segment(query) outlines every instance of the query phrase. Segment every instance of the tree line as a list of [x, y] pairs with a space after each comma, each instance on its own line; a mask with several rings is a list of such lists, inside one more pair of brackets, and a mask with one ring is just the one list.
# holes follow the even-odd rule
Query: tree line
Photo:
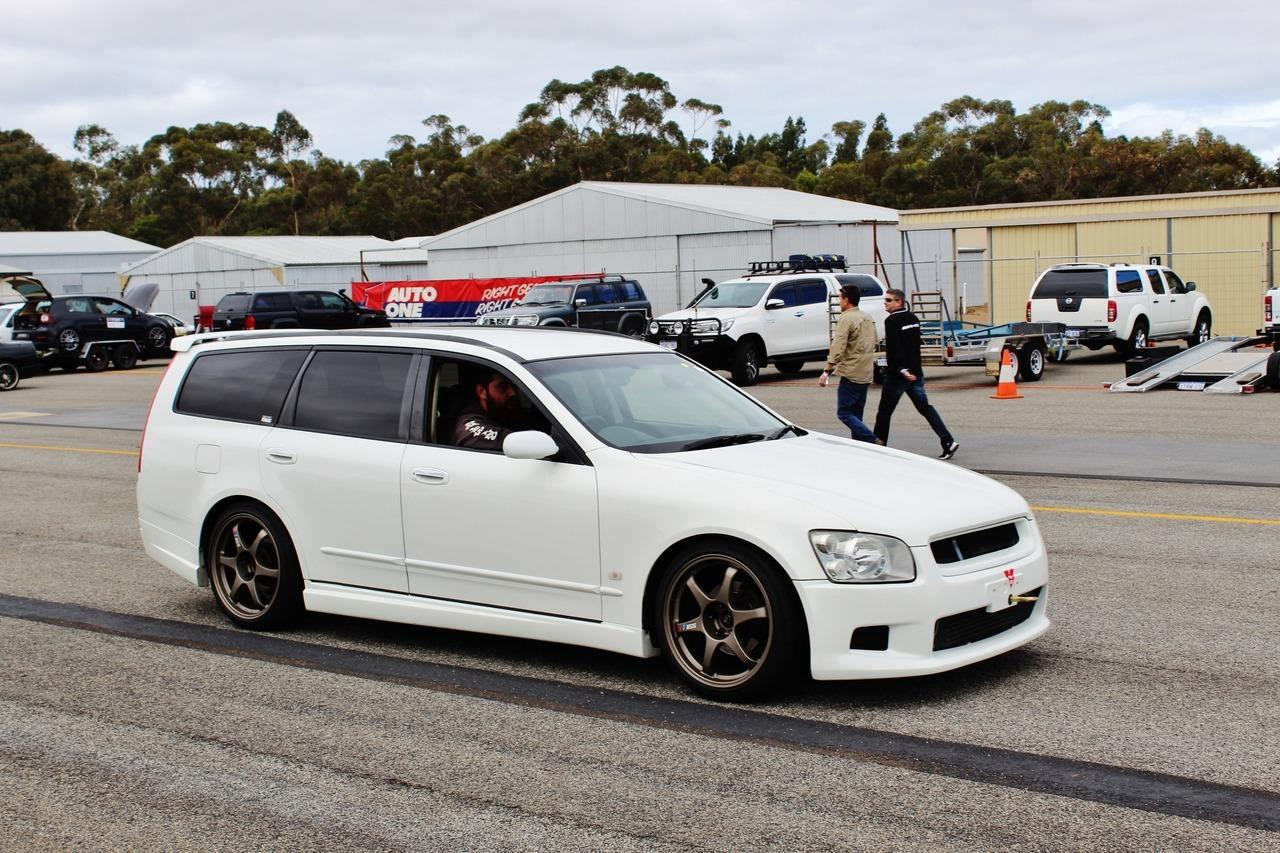
[[944, 104], [895, 137], [882, 113], [868, 125], [860, 119], [843, 120], [812, 142], [803, 117], [787, 118], [780, 131], [757, 136], [735, 133], [721, 106], [696, 98], [678, 100], [667, 82], [653, 73], [604, 68], [575, 84], [553, 79], [521, 112], [515, 126], [499, 138], [488, 140], [441, 114], [424, 119], [422, 136], [392, 136], [384, 156], [349, 163], [322, 154], [309, 131], [286, 109], [270, 128], [222, 121], [168, 129], [139, 145], [125, 145], [96, 123], [77, 128], [73, 142], [77, 156], [69, 161], [54, 155], [23, 130], [0, 130], [0, 230], [106, 230], [165, 247], [196, 235], [375, 235], [389, 239], [436, 234], [584, 180], [775, 186], [902, 209], [1253, 188], [1280, 184], [1280, 162], [1269, 168], [1247, 149], [1203, 128], [1193, 136], [1109, 137], [1102, 131], [1107, 108], [1084, 101], [1047, 101], [1020, 113], [1010, 101], [961, 97]]

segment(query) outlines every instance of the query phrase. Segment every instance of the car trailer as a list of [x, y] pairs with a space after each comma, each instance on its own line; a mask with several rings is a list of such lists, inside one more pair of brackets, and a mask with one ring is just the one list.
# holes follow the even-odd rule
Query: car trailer
[[74, 354], [61, 350], [52, 350], [44, 357], [56, 366], [60, 364], [67, 369], [73, 369], [76, 362], [83, 361], [85, 368], [88, 372], [102, 372], [112, 365], [118, 369], [126, 370], [133, 368], [141, 357], [142, 351], [137, 342], [132, 339], [119, 339], [95, 340], [84, 343]]
[[911, 298], [911, 309], [921, 321], [921, 356], [923, 364], [941, 365], [984, 364], [986, 376], [999, 377], [1003, 352], [1009, 351], [1014, 372], [1021, 381], [1032, 382], [1040, 380], [1049, 361], [1065, 361], [1072, 350], [1080, 349], [1080, 345], [1068, 335], [1065, 323], [1016, 322], [999, 325], [987, 325], [951, 319], [946, 301], [941, 292], [915, 292]]
[[1219, 394], [1250, 393], [1267, 386], [1280, 391], [1280, 352], [1273, 351], [1271, 342], [1266, 336], [1242, 337], [1222, 336], [1187, 349], [1109, 386], [1109, 391], [1120, 393], [1141, 393], [1161, 387], [1174, 386], [1179, 390], [1200, 391]]

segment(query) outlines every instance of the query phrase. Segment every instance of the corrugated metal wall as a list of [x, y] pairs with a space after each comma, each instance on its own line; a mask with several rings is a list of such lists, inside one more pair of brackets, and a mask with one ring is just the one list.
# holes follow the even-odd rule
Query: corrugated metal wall
[[132, 253], [65, 254], [59, 255], [0, 255], [0, 264], [30, 271], [55, 295], [80, 293], [119, 296], [119, 274], [122, 267], [149, 257], [148, 252]]
[[1203, 217], [1172, 220], [1174, 268], [1184, 280], [1197, 282], [1197, 288], [1208, 296], [1214, 312], [1214, 328], [1217, 333], [1246, 335], [1259, 328], [1262, 322], [1262, 296], [1266, 288], [1267, 272], [1266, 253], [1263, 248], [1268, 232], [1269, 214]]

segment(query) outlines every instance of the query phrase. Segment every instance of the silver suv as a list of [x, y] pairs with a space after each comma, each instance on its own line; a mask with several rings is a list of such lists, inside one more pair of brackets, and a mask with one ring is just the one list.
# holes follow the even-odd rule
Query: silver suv
[[1184, 339], [1190, 347], [1211, 338], [1212, 310], [1206, 295], [1196, 292], [1195, 282], [1184, 282], [1168, 267], [1153, 265], [1114, 264], [1063, 264], [1048, 268], [1034, 283], [1027, 301], [1026, 316], [1027, 322], [1055, 322], [1067, 325], [1066, 334], [1093, 351], [1112, 344], [1120, 354], [1129, 355], [1153, 341]]

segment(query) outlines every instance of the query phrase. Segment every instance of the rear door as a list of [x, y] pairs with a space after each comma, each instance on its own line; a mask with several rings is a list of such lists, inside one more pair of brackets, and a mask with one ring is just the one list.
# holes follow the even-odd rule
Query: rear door
[[141, 312], [118, 300], [104, 297], [94, 297], [95, 306], [104, 319], [105, 337], [111, 339], [129, 339], [135, 341], [141, 349], [145, 342], [145, 324]]
[[1151, 334], [1158, 336], [1170, 335], [1174, 333], [1178, 324], [1178, 319], [1176, 315], [1178, 305], [1174, 302], [1172, 294], [1168, 293], [1165, 282], [1157, 268], [1147, 268], [1145, 271], [1152, 294], [1150, 303], [1151, 325]]

